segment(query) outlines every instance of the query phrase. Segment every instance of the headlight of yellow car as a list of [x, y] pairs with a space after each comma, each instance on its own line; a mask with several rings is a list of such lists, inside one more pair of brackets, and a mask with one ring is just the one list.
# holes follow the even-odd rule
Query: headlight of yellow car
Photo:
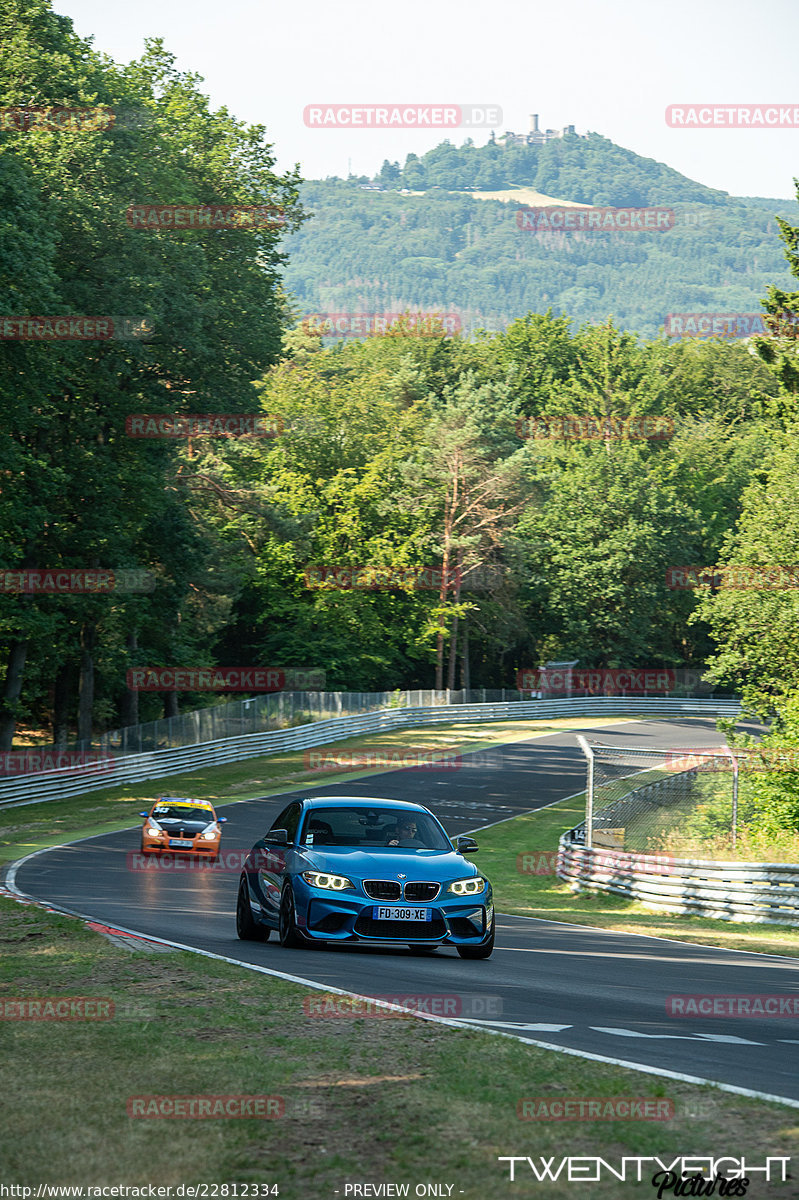
[[452, 882], [448, 887], [448, 891], [459, 896], [467, 896], [479, 894], [484, 890], [486, 884], [486, 880], [479, 876]]

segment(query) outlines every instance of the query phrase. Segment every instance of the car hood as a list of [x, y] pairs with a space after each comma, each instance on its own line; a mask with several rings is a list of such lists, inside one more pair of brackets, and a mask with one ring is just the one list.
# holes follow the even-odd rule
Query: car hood
[[152, 818], [159, 823], [165, 832], [172, 833], [181, 829], [188, 833], [194, 834], [200, 832], [213, 823], [213, 818], [209, 820], [188, 820], [168, 818]]
[[298, 854], [300, 861], [299, 869], [313, 869], [364, 878], [391, 879], [402, 873], [409, 881], [448, 881], [479, 875], [478, 869], [453, 850], [401, 849], [401, 852], [382, 848], [372, 852], [342, 847], [303, 847]]

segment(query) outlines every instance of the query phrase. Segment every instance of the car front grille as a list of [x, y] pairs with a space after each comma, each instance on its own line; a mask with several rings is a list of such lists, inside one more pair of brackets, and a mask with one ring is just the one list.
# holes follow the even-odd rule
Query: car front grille
[[401, 887], [398, 881], [382, 880], [364, 880], [363, 886], [366, 893], [370, 898], [378, 900], [397, 900], [401, 898]]
[[417, 902], [429, 902], [436, 898], [439, 893], [441, 885], [433, 882], [407, 882], [404, 887], [404, 899]]
[[354, 932], [360, 936], [407, 942], [418, 940], [428, 942], [440, 939], [446, 934], [446, 923], [438, 917], [426, 922], [377, 920], [363, 912], [355, 923]]

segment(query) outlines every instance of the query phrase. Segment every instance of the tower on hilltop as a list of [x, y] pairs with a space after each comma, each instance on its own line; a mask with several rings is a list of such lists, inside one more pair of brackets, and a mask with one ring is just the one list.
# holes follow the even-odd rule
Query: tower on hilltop
[[576, 134], [576, 129], [574, 123], [558, 129], [550, 129], [542, 130], [539, 125], [539, 114], [530, 114], [529, 121], [529, 131], [526, 136], [509, 131], [496, 140], [506, 145], [504, 147], [522, 145], [543, 145], [552, 140], [561, 139], [567, 136], [585, 136]]

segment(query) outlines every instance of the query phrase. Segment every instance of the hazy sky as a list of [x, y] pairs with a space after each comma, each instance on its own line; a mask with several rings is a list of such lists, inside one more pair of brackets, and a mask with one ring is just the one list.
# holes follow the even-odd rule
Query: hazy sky
[[[280, 171], [299, 163], [306, 178], [354, 173], [372, 175], [386, 158], [403, 163], [408, 152], [422, 153], [447, 137], [459, 145], [468, 134], [457, 131], [312, 129], [305, 126], [302, 112], [309, 103], [483, 103], [501, 106], [504, 118], [497, 131], [527, 132], [530, 112], [538, 112], [542, 128], [574, 124], [579, 132], [595, 131], [646, 157], [665, 162], [691, 178], [734, 194], [793, 198], [792, 176], [799, 175], [799, 129], [670, 129], [664, 113], [669, 104], [781, 104], [799, 108], [799, 73], [796, 50], [799, 21], [798, 0], [774, 0], [766, 7], [745, 0], [672, 0], [668, 3], [591, 0], [497, 0], [487, 5], [468, 0], [447, 4], [416, 0], [381, 5], [373, 1], [275, 3], [253, 0], [55, 0], [55, 10], [71, 17], [80, 36], [94, 35], [96, 47], [121, 62], [140, 56], [145, 36], [162, 36], [181, 69], [200, 73], [213, 106], [226, 105], [237, 118], [266, 125]], [[490, 131], [478, 130], [473, 139], [482, 145]]]

